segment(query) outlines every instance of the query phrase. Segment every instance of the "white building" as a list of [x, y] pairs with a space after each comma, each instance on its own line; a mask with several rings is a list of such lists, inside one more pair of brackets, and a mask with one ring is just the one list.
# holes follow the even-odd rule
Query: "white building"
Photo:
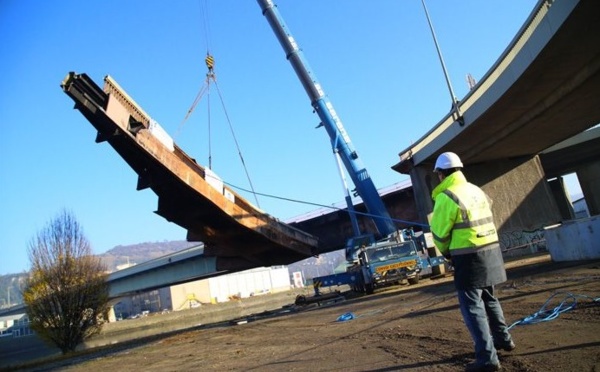
[[16, 314], [12, 315], [0, 316], [0, 337], [19, 337], [23, 336], [32, 335], [33, 333], [29, 326], [29, 320], [26, 314], [22, 313], [23, 314]]
[[203, 303], [212, 303], [225, 302], [232, 299], [245, 298], [252, 296], [289, 290], [291, 286], [288, 267], [283, 266], [277, 267], [268, 267], [256, 268], [244, 271], [171, 286], [160, 290], [160, 296], [163, 302], [170, 302], [170, 308], [175, 311], [196, 307]]

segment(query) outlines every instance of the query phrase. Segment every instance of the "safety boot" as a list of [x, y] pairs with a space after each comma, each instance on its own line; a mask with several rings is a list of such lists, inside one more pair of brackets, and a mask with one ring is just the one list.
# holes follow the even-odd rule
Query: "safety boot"
[[498, 350], [511, 351], [515, 349], [516, 347], [515, 343], [511, 340], [507, 342], [495, 343], [494, 342], [494, 347]]

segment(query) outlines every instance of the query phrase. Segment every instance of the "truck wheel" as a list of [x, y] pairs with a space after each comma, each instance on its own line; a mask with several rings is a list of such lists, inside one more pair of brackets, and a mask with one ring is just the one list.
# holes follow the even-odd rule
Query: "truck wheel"
[[408, 281], [409, 285], [414, 285], [419, 283], [420, 276], [418, 275], [414, 276], [416, 277], [408, 278]]
[[366, 284], [365, 286], [365, 290], [366, 294], [373, 294], [374, 292], [374, 288], [373, 284]]

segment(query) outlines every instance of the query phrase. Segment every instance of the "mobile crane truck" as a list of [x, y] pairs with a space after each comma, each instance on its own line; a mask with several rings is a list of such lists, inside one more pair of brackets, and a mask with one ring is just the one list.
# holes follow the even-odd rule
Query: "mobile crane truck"
[[[347, 132], [319, 82], [307, 63], [301, 50], [289, 30], [272, 0], [258, 0], [258, 4], [284, 50], [286, 57], [290, 62], [309, 97], [313, 108], [321, 120], [319, 127], [323, 126], [329, 135], [333, 151], [337, 159], [346, 196], [346, 200], [355, 236], [349, 239], [345, 249], [348, 266], [347, 272], [313, 278], [317, 295], [320, 287], [348, 284], [354, 290], [370, 294], [377, 287], [405, 280], [412, 284], [418, 283], [421, 271], [427, 267], [442, 265], [445, 261], [443, 257], [426, 257], [427, 240], [425, 234], [418, 236], [410, 229], [399, 231], [396, 227], [359, 156], [353, 147]], [[374, 234], [361, 234], [351, 198], [341, 166], [340, 161], [344, 166], [378, 231], [383, 238], [376, 241]]]

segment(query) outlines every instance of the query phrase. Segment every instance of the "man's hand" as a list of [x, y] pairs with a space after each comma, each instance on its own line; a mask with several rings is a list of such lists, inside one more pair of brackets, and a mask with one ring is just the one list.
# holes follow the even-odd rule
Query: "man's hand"
[[443, 255], [445, 259], [450, 266], [452, 266], [452, 258], [449, 252]]

